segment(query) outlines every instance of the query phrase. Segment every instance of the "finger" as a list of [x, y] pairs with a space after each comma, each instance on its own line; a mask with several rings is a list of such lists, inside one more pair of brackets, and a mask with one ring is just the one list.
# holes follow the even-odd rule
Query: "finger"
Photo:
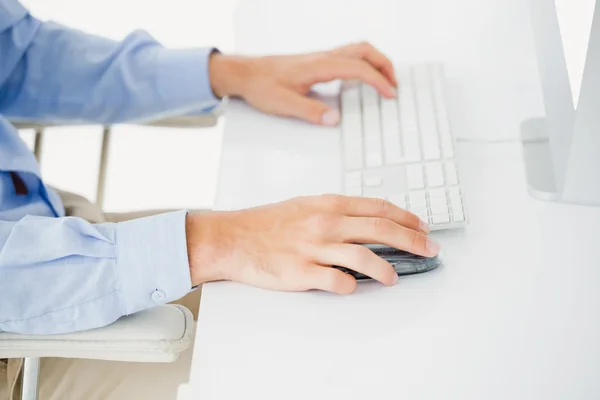
[[361, 58], [373, 65], [376, 68], [381, 71], [384, 76], [391, 82], [393, 86], [397, 86], [397, 81], [395, 75], [394, 68], [392, 62], [382, 53], [369, 43], [363, 43], [359, 44], [360, 48], [359, 53]]
[[321, 264], [345, 267], [368, 276], [388, 286], [394, 285], [398, 281], [398, 276], [391, 264], [375, 254], [371, 250], [364, 246], [353, 244], [333, 244], [319, 248], [316, 259]]
[[338, 111], [330, 109], [326, 104], [299, 94], [290, 90], [283, 90], [277, 95], [277, 100], [270, 111], [275, 114], [283, 116], [294, 117], [316, 124], [320, 124], [330, 126], [338, 125], [340, 120], [340, 115]]
[[312, 84], [323, 82], [328, 82], [337, 79], [347, 80], [354, 79], [358, 79], [374, 87], [378, 92], [387, 97], [395, 97], [396, 93], [394, 88], [383, 74], [369, 63], [363, 60], [343, 57], [328, 56], [315, 60], [307, 72], [309, 75], [306, 79]]
[[324, 199], [325, 202], [331, 202], [328, 206], [331, 212], [340, 213], [347, 216], [358, 217], [364, 217], [385, 218], [410, 229], [417, 230], [426, 234], [430, 233], [430, 227], [426, 222], [422, 221], [414, 214], [397, 206], [390, 202], [380, 198], [354, 197], [333, 195]]
[[355, 291], [357, 283], [353, 277], [337, 269], [318, 265], [313, 265], [315, 266], [306, 267], [302, 275], [303, 283], [305, 287], [341, 294], [349, 294]]
[[339, 233], [343, 241], [351, 243], [381, 244], [422, 256], [429, 257], [435, 256], [439, 251], [439, 245], [432, 239], [421, 233], [398, 224], [388, 219], [378, 218], [347, 217], [342, 220]]
[[363, 42], [341, 48], [339, 54], [342, 55], [346, 54], [349, 56], [363, 59], [371, 64], [383, 74], [393, 86], [397, 87], [397, 82], [393, 65], [390, 59], [368, 42]]

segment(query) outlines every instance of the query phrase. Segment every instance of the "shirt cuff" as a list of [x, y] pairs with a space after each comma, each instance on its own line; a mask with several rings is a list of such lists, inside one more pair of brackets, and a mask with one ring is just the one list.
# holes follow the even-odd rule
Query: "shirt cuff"
[[118, 223], [116, 231], [117, 254], [117, 265], [121, 286], [121, 291], [125, 300], [126, 314], [131, 314], [135, 312], [179, 299], [191, 291], [191, 284], [185, 228], [187, 212], [179, 211]]
[[158, 54], [157, 61], [158, 65], [157, 88], [162, 97], [166, 109], [185, 111], [209, 110], [219, 105], [221, 99], [216, 97], [211, 87], [209, 71], [209, 57], [218, 50], [214, 48], [200, 48], [198, 49], [162, 49]]

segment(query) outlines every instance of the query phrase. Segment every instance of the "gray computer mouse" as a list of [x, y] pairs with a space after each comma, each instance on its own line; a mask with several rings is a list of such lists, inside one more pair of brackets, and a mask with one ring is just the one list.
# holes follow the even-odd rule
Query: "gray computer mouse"
[[[442, 258], [441, 253], [434, 257], [426, 257], [417, 255], [387, 246], [379, 245], [365, 245], [376, 254], [390, 263], [394, 268], [399, 276], [417, 274], [430, 271], [442, 264]], [[366, 280], [372, 278], [363, 274], [344, 267], [334, 266], [334, 267], [353, 276], [356, 280]]]

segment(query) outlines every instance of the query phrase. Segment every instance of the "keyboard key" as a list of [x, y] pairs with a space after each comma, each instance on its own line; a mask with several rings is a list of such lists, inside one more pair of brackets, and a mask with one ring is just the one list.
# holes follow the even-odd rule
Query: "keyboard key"
[[362, 195], [362, 176], [360, 172], [352, 172], [346, 173], [345, 180], [345, 189], [344, 193], [349, 196], [358, 196]]
[[363, 168], [363, 145], [361, 136], [356, 137], [352, 137], [348, 136], [343, 140], [343, 144], [344, 160], [345, 169], [350, 170], [355, 170]]
[[450, 216], [447, 214], [434, 214], [431, 219], [433, 224], [440, 224], [449, 223], [450, 221]]
[[427, 182], [428, 186], [433, 187], [442, 186], [444, 183], [444, 179], [442, 165], [439, 161], [434, 163], [429, 163], [425, 165], [426, 174], [427, 178]]
[[442, 194], [442, 195], [438, 197], [432, 196], [430, 195], [429, 201], [433, 212], [434, 212], [434, 214], [442, 212], [447, 212], [448, 210], [448, 203], [447, 198], [445, 194]]
[[430, 200], [431, 199], [446, 199], [447, 196], [446, 195], [445, 189], [441, 188], [436, 188], [438, 189], [430, 189], [428, 192]]
[[398, 163], [402, 161], [400, 126], [398, 111], [398, 107], [396, 99], [385, 99], [381, 98], [381, 118], [383, 133], [383, 137], [385, 161], [386, 165]]
[[407, 209], [414, 214], [419, 215], [427, 215], [427, 205], [423, 203], [414, 203], [416, 204], [410, 203], [412, 204], [409, 204]]
[[411, 71], [410, 67], [397, 67], [396, 70], [396, 75], [398, 83], [398, 87], [400, 91], [408, 87], [410, 87], [412, 81], [411, 78]]
[[344, 191], [344, 195], [347, 196], [359, 197], [363, 196], [362, 186], [346, 186], [346, 187]]
[[399, 100], [398, 109], [400, 117], [400, 122], [407, 128], [413, 127], [416, 128], [417, 126], [417, 116], [416, 116], [414, 92], [412, 88], [406, 90], [399, 95]]
[[411, 123], [416, 124], [415, 103], [414, 90], [412, 86], [406, 85], [400, 89], [399, 94], [399, 104], [398, 104], [400, 115], [404, 117], [403, 120]]
[[[418, 128], [414, 103], [414, 95], [412, 87], [408, 86], [399, 93], [399, 111], [401, 134], [403, 146], [402, 149], [405, 161], [410, 162], [419, 161], [421, 158], [421, 153]], [[411, 79], [409, 77], [404, 79]]]
[[404, 129], [404, 127], [401, 131], [401, 135], [403, 139], [404, 147], [403, 145], [404, 152], [403, 156], [405, 162], [416, 162], [420, 161], [422, 157], [420, 147], [420, 142], [417, 127], [416, 129], [416, 125], [414, 128]]
[[364, 83], [361, 88], [363, 103], [364, 132], [365, 158], [365, 163], [367, 167], [377, 167], [383, 165], [383, 152], [381, 132], [381, 127], [379, 103], [379, 96], [374, 88]]
[[420, 67], [415, 67], [413, 76], [417, 90], [415, 91], [416, 97], [417, 113], [419, 128], [421, 136], [423, 155], [426, 160], [431, 159], [440, 159], [440, 148], [436, 123], [436, 118], [434, 105], [431, 93], [430, 79], [428, 69], [425, 65]]
[[465, 221], [465, 217], [463, 211], [461, 210], [456, 210], [458, 211], [453, 211], [452, 218], [453, 221], [456, 222], [463, 222]]
[[440, 151], [440, 146], [436, 136], [430, 135], [423, 135], [421, 140], [422, 144], [423, 156], [425, 160], [433, 160], [441, 158]]
[[465, 217], [462, 208], [454, 208], [454, 205], [453, 207], [452, 216], [452, 220], [455, 222], [463, 222], [465, 221]]
[[456, 163], [453, 161], [449, 162], [446, 162], [445, 165], [446, 175], [448, 184], [453, 185], [459, 184], [458, 183], [458, 178], [457, 174]]
[[448, 203], [447, 205], [447, 200], [444, 196], [444, 198], [430, 198], [430, 202], [431, 210], [432, 215], [445, 215], [449, 214]]
[[448, 189], [450, 200], [451, 207], [452, 211], [452, 217], [453, 221], [458, 222], [465, 221], [462, 198], [459, 188], [455, 187]]
[[344, 193], [347, 196], [362, 196], [362, 187], [360, 186], [347, 186]]
[[376, 89], [371, 86], [367, 84], [361, 84], [360, 86], [363, 104], [363, 108], [375, 105], [379, 109], [379, 95], [376, 90]]
[[405, 194], [395, 194], [389, 196], [389, 201], [395, 205], [403, 209], [407, 209], [406, 196]]
[[452, 187], [448, 189], [448, 193], [451, 200], [453, 201], [455, 200], [459, 202], [462, 202], [462, 194], [459, 188], [457, 187]]
[[360, 86], [356, 84], [351, 85], [345, 85], [341, 93], [342, 111], [348, 111], [354, 113], [361, 113], [360, 97], [361, 95], [360, 90]]
[[421, 164], [413, 164], [406, 167], [407, 179], [409, 189], [423, 189], [424, 187], [423, 170]]
[[362, 113], [360, 105], [360, 93], [357, 87], [352, 87], [342, 92], [341, 100], [342, 104], [342, 127], [343, 143], [344, 163], [346, 170], [354, 170], [363, 168], [363, 150], [362, 127]]
[[407, 203], [408, 208], [407, 209], [413, 213], [419, 215], [423, 215], [423, 214], [427, 215], [427, 203], [426, 196], [424, 191], [414, 191], [409, 193], [408, 198], [408, 205]]
[[361, 178], [362, 180], [362, 176], [361, 172], [348, 172], [350, 173], [346, 173], [346, 183], [347, 185], [356, 186], [360, 186], [362, 183]]
[[411, 204], [426, 204], [426, 196], [424, 191], [411, 191], [408, 196], [410, 205]]
[[453, 145], [451, 136], [448, 116], [444, 97], [443, 78], [443, 73], [441, 65], [437, 65], [431, 69], [432, 84], [433, 86], [434, 100], [437, 113], [437, 119], [443, 154], [445, 158], [450, 158], [454, 156]]
[[443, 154], [445, 158], [450, 158], [454, 157], [454, 155], [452, 139], [449, 133], [447, 134], [441, 134], [441, 141]]
[[378, 176], [365, 176], [363, 180], [364, 180], [364, 185], [368, 187], [377, 187], [382, 185], [383, 183], [383, 178]]

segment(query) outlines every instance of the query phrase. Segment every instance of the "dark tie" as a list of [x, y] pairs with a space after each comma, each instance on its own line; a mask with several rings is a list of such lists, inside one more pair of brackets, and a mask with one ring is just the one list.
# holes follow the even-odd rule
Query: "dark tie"
[[27, 187], [25, 183], [18, 173], [14, 172], [15, 171], [10, 171], [10, 175], [12, 179], [16, 194], [19, 195], [27, 195], [28, 191]]

